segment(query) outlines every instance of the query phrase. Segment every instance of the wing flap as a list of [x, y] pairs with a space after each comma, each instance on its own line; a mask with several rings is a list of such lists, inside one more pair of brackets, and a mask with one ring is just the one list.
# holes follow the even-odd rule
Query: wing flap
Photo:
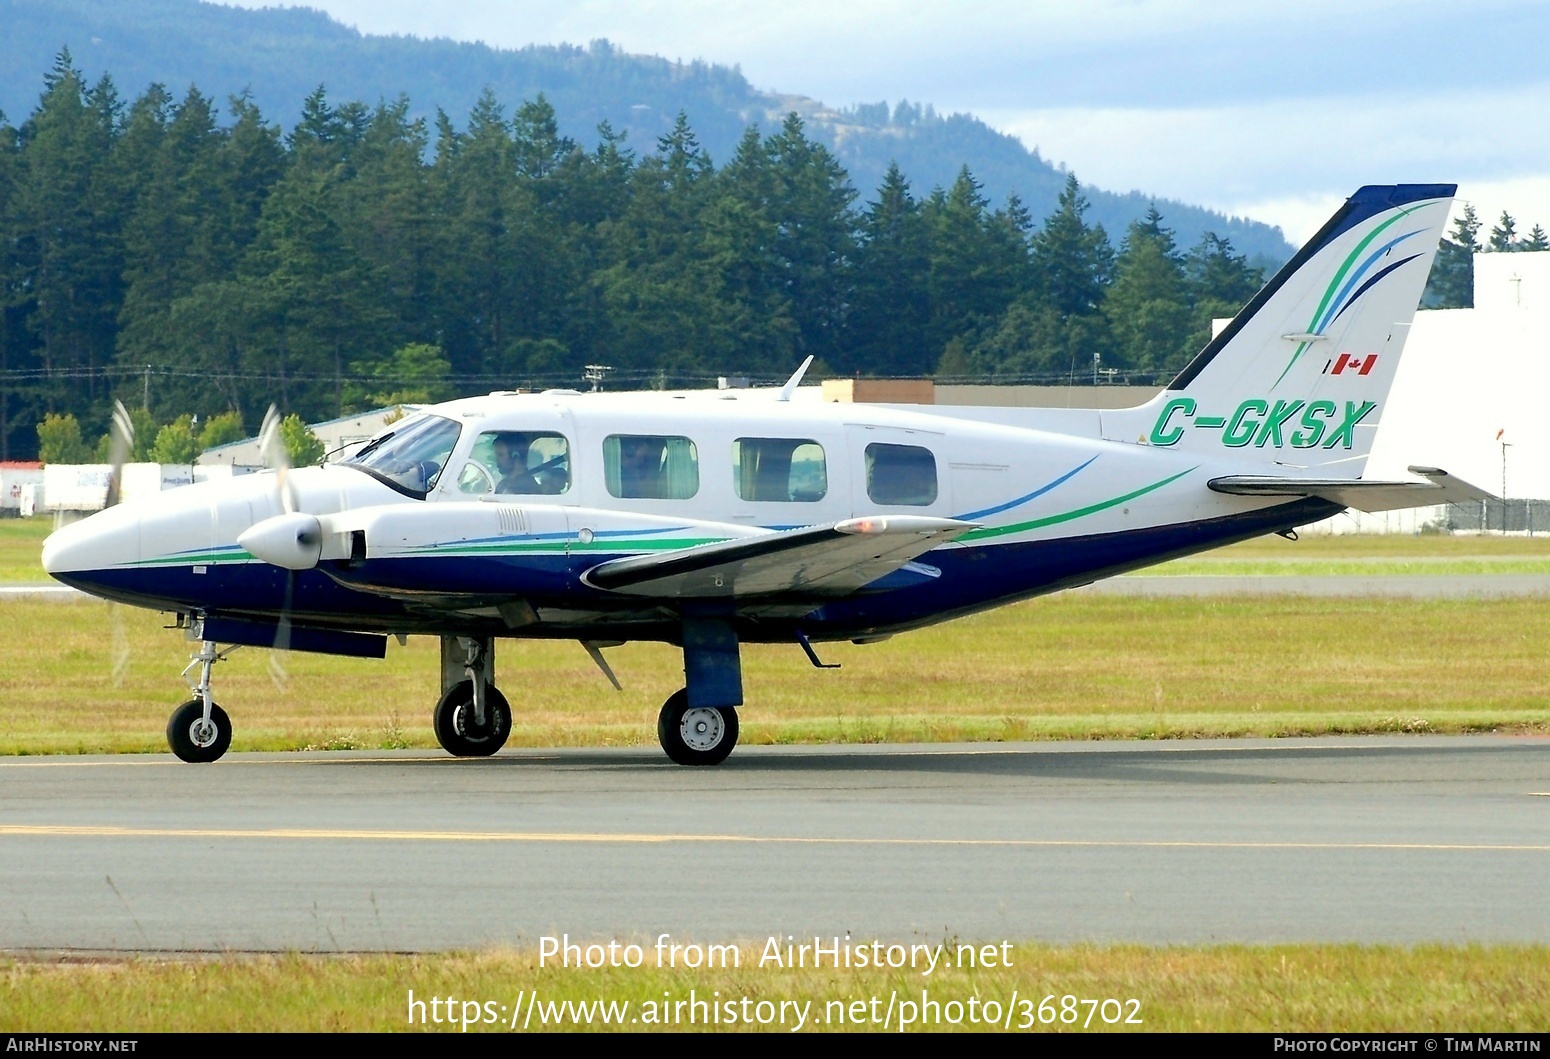
[[719, 542], [665, 553], [634, 556], [605, 562], [584, 574], [583, 582], [612, 593], [668, 599], [725, 598], [823, 599], [849, 594], [909, 564], [916, 556], [977, 526], [973, 523], [943, 518], [892, 515], [850, 519], [826, 525]]
[[1407, 470], [1419, 476], [1419, 480], [1384, 481], [1380, 480], [1303, 478], [1291, 476], [1237, 475], [1212, 478], [1208, 483], [1209, 488], [1220, 493], [1250, 496], [1316, 497], [1369, 513], [1441, 504], [1496, 499], [1491, 494], [1438, 468], [1411, 466]]

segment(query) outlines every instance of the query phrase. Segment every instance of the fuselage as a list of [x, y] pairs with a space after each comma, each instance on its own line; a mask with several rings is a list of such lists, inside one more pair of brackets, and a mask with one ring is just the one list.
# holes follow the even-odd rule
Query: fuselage
[[[283, 491], [274, 471], [185, 487], [89, 517], [50, 536], [43, 559], [51, 575], [94, 594], [164, 611], [273, 620], [284, 610], [296, 624], [390, 633], [466, 631], [486, 635], [614, 640], [676, 638], [676, 616], [588, 585], [585, 573], [609, 559], [874, 515], [928, 515], [975, 523], [973, 529], [858, 593], [812, 605], [741, 608], [735, 619], [743, 642], [854, 639], [882, 636], [1326, 517], [1340, 508], [1326, 501], [1227, 496], [1207, 489], [1208, 478], [1243, 466], [1193, 452], [966, 418], [962, 410], [779, 401], [758, 390], [685, 394], [578, 394], [494, 395], [437, 405], [389, 428], [392, 435], [351, 462], [288, 471]], [[237, 538], [284, 511], [289, 507], [322, 519], [329, 537], [315, 566], [291, 571], [256, 557]]]

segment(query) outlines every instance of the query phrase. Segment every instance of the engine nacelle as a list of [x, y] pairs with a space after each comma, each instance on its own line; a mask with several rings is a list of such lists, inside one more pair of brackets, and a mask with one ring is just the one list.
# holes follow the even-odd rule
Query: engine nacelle
[[321, 557], [324, 532], [318, 516], [297, 512], [276, 516], [260, 521], [239, 536], [236, 543], [257, 558], [272, 565], [289, 570], [300, 571], [315, 568]]

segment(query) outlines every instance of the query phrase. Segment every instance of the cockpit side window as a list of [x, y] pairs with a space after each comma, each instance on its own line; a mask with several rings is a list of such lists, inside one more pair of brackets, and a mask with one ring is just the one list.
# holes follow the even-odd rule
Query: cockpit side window
[[568, 492], [571, 483], [569, 442], [562, 434], [547, 432], [505, 430], [484, 432], [477, 440], [458, 477], [458, 490], [464, 494], [531, 495], [558, 495]]
[[402, 421], [370, 441], [353, 456], [341, 462], [340, 466], [354, 466], [402, 492], [423, 500], [438, 482], [462, 429], [458, 422], [441, 416], [422, 414]]

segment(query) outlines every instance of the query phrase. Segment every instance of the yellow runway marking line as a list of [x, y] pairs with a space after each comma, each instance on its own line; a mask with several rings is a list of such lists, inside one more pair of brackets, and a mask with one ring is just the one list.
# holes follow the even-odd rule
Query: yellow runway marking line
[[1247, 842], [1171, 840], [1001, 839], [823, 837], [705, 834], [494, 832], [334, 829], [289, 829], [146, 828], [73, 825], [0, 825], [0, 837], [59, 837], [321, 840], [342, 841], [599, 844], [739, 844], [1052, 848], [1128, 848], [1145, 849], [1409, 851], [1550, 853], [1550, 845], [1351, 842]]

